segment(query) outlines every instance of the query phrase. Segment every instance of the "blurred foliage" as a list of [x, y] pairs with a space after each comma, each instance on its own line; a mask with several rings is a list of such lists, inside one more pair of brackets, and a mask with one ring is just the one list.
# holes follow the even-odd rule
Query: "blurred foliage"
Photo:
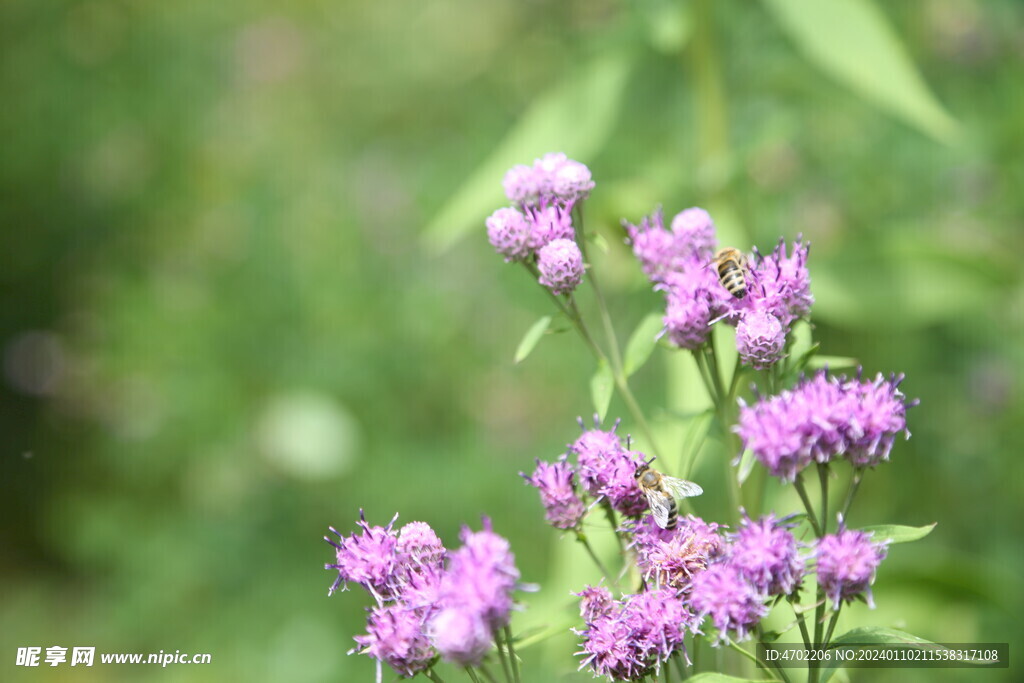
[[[850, 610], [845, 628], [873, 622], [939, 641], [1021, 641], [1024, 490], [1022, 377], [1024, 178], [1024, 13], [1014, 0], [938, 0], [929, 3], [829, 2], [838, 19], [811, 2], [512, 1], [130, 3], [123, 0], [15, 1], [0, 4], [0, 124], [6, 145], [0, 160], [2, 402], [0, 624], [5, 680], [69, 676], [64, 669], [14, 670], [17, 646], [94, 645], [101, 651], [210, 651], [213, 665], [76, 669], [75, 680], [371, 680], [372, 662], [344, 654], [363, 622], [362, 595], [327, 597], [329, 547], [318, 538], [330, 524], [347, 531], [363, 507], [372, 521], [426, 519], [454, 546], [459, 525], [487, 513], [513, 544], [525, 579], [542, 584], [516, 628], [573, 617], [568, 591], [592, 577], [575, 547], [544, 526], [534, 493], [515, 475], [576, 437], [575, 415], [589, 413], [590, 361], [570, 334], [547, 337], [520, 366], [512, 362], [520, 338], [549, 304], [522, 273], [501, 263], [483, 239], [482, 220], [499, 202], [504, 167], [559, 148], [590, 164], [598, 183], [586, 219], [611, 245], [597, 265], [605, 271], [622, 341], [658, 304], [622, 244], [618, 219], [705, 204], [729, 241], [769, 248], [781, 235], [811, 239], [815, 334], [825, 354], [858, 357], [868, 372], [906, 371], [914, 437], [864, 484], [852, 523], [939, 524], [926, 539], [893, 549], [875, 585], [876, 612]], [[572, 635], [563, 632], [526, 656], [530, 680], [576, 679]], [[674, 405], [676, 360], [660, 348], [633, 379], [645, 406]], [[958, 680], [959, 672], [904, 671], [883, 680]], [[707, 495], [695, 507], [709, 518], [721, 513], [721, 502]]]

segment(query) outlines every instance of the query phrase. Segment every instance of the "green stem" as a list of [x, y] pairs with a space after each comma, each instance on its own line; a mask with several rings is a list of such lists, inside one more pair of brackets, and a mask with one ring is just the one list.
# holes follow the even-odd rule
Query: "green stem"
[[432, 669], [426, 669], [423, 673], [427, 678], [435, 683], [444, 683], [443, 679]]
[[791, 602], [792, 607], [800, 629], [802, 638], [807, 649], [810, 649], [812, 642], [806, 624], [804, 615], [802, 611], [797, 611], [796, 606]]
[[684, 681], [688, 678], [688, 674], [686, 670], [686, 665], [679, 652], [678, 651], [673, 654], [671, 658], [675, 663], [680, 681]]
[[817, 466], [821, 492], [821, 511], [820, 522], [822, 526], [822, 535], [827, 534], [828, 522], [828, 484], [829, 470], [827, 464], [819, 463]]
[[819, 538], [823, 535], [817, 519], [812, 505], [805, 489], [802, 477], [802, 473], [796, 475], [796, 477], [793, 483], [804, 505], [808, 515], [808, 518], [814, 530], [817, 537]]
[[826, 647], [831, 643], [831, 639], [839, 617], [842, 607], [842, 602], [840, 605], [834, 612], [831, 619], [824, 638], [822, 642], [822, 647]]
[[754, 663], [758, 667], [768, 669], [768, 665], [751, 653], [740, 646], [730, 638], [729, 641], [729, 646]]
[[617, 586], [617, 580], [607, 569], [598, 557], [593, 549], [584, 533], [576, 529], [577, 541], [581, 543], [595, 564], [608, 581]]
[[[491, 683], [498, 683], [497, 681], [483, 662], [478, 665], [480, 670], [483, 674], [486, 679]], [[508, 679], [506, 676], [506, 682]]]
[[482, 683], [474, 670], [471, 666], [467, 666], [463, 668], [467, 673], [473, 682], [474, 683]]
[[719, 401], [715, 388], [715, 385], [711, 378], [704, 354], [703, 349], [695, 349], [692, 352], [708, 394], [716, 408]]
[[620, 553], [625, 553], [625, 548], [624, 543], [619, 533], [617, 519], [609, 501], [606, 498], [601, 504], [611, 528], [619, 546]]
[[500, 631], [495, 630], [493, 636], [498, 654], [503, 670], [506, 683], [510, 682], [512, 678], [510, 666], [505, 652], [502, 647]]
[[515, 683], [521, 683], [519, 669], [518, 661], [514, 650], [513, 639], [510, 627], [507, 624], [504, 628], [505, 642], [507, 646], [509, 658], [510, 659]]
[[853, 499], [862, 480], [864, 471], [862, 468], [855, 468], [853, 474], [843, 507], [842, 506], [841, 516], [844, 522], [845, 522], [847, 515]]
[[725, 390], [715, 352], [714, 341], [714, 334], [713, 331], [706, 346], [705, 350], [707, 357], [709, 371], [714, 382], [719, 403], [724, 403], [726, 396]]

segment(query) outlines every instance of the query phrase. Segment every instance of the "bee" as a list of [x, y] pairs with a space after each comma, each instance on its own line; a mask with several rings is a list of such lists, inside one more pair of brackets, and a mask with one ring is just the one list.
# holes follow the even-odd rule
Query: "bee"
[[746, 257], [738, 250], [731, 247], [726, 247], [719, 250], [715, 255], [714, 259], [720, 282], [725, 289], [736, 298], [741, 299], [745, 297], [747, 293], [746, 279], [744, 273], [746, 269]]
[[678, 513], [675, 498], [689, 497], [701, 495], [703, 491], [701, 487], [695, 483], [662, 474], [650, 467], [648, 463], [643, 463], [636, 468], [634, 475], [640, 489], [644, 493], [652, 511], [655, 521], [659, 527], [670, 530], [676, 528]]

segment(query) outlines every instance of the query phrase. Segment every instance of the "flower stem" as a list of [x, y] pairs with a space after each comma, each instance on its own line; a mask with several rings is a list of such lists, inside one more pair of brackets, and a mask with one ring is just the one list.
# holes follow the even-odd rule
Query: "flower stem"
[[[498, 683], [497, 681], [483, 662], [478, 665], [480, 670], [483, 674], [486, 679], [491, 683]], [[508, 679], [506, 676], [506, 682]]]
[[500, 630], [494, 630], [493, 637], [504, 674], [505, 680], [508, 683], [512, 681], [511, 671], [507, 657], [507, 656], [502, 646]]
[[680, 655], [679, 650], [673, 653], [671, 658], [675, 663], [677, 668], [679, 680], [683, 681], [688, 678], [688, 675], [684, 661]]
[[864, 471], [862, 468], [856, 468], [854, 471], [846, 497], [846, 498], [841, 511], [841, 518], [845, 521], [853, 499], [862, 480]]
[[811, 649], [811, 639], [806, 624], [804, 615], [802, 611], [797, 611], [794, 606], [793, 610], [797, 620], [799, 628], [801, 632], [802, 638], [807, 649]]
[[435, 683], [444, 683], [444, 680], [431, 668], [422, 671], [427, 678]]
[[830, 643], [835, 628], [842, 608], [842, 602], [834, 612], [831, 619], [824, 638], [822, 642], [822, 647], [827, 647]]
[[828, 522], [828, 485], [829, 469], [827, 464], [819, 463], [817, 467], [821, 491], [821, 509], [820, 522], [822, 526], [822, 535], [827, 534]]
[[514, 649], [513, 643], [513, 639], [510, 627], [507, 624], [504, 628], [505, 642], [507, 646], [509, 659], [510, 659], [515, 683], [521, 683], [518, 662]]
[[805, 489], [802, 477], [802, 473], [796, 475], [796, 477], [793, 483], [803, 503], [808, 515], [808, 518], [815, 532], [816, 536], [820, 538], [823, 535], [812, 505]]
[[605, 512], [606, 517], [612, 529], [621, 553], [625, 553], [625, 547], [622, 539], [619, 533], [619, 528], [614, 511], [606, 498], [601, 504]]
[[577, 529], [575, 530], [577, 541], [582, 544], [590, 557], [606, 579], [617, 586], [617, 580], [607, 569], [598, 557], [589, 542], [585, 534]]
[[470, 666], [465, 666], [464, 668], [467, 673], [473, 682], [474, 683], [482, 683], [476, 673], [474, 669]]

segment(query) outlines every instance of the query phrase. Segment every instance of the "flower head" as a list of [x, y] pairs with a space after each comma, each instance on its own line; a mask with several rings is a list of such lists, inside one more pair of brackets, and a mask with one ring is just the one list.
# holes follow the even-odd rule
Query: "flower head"
[[639, 658], [651, 664], [665, 663], [674, 652], [684, 649], [683, 642], [686, 631], [695, 627], [695, 616], [688, 610], [677, 592], [669, 588], [660, 588], [629, 596], [622, 611], [622, 618], [630, 627], [632, 642], [639, 654]]
[[607, 480], [604, 470], [604, 463], [611, 458], [624, 450], [622, 443], [616, 432], [619, 423], [617, 419], [610, 430], [601, 430], [597, 428], [597, 416], [595, 416], [595, 428], [591, 430], [586, 430], [582, 418], [578, 419], [580, 425], [584, 430], [582, 435], [573, 443], [569, 445], [569, 450], [577, 455], [579, 466], [579, 471], [581, 482], [586, 490], [593, 496], [601, 496], [600, 492]]
[[796, 540], [786, 524], [782, 523], [770, 514], [755, 522], [744, 516], [739, 530], [732, 537], [729, 553], [729, 561], [758, 592], [768, 595], [788, 595], [799, 586], [804, 572], [804, 563], [799, 554]]
[[463, 542], [463, 547], [449, 553], [449, 564], [440, 584], [440, 600], [443, 605], [463, 609], [479, 616], [490, 630], [507, 625], [513, 605], [512, 592], [516, 587], [520, 576], [507, 540], [492, 532], [489, 519], [484, 518], [484, 529], [476, 533], [464, 526], [460, 536]]
[[606, 499], [617, 510], [628, 517], [638, 516], [648, 507], [645, 497], [636, 484], [634, 474], [638, 465], [646, 460], [642, 453], [626, 451], [615, 431], [619, 424], [617, 420], [611, 430], [587, 430], [568, 448], [577, 455], [579, 478], [585, 489], [593, 496]]
[[713, 223], [705, 210], [697, 208], [691, 208], [679, 213], [672, 219], [671, 230], [665, 230], [663, 214], [660, 209], [648, 217], [644, 217], [638, 226], [624, 221], [623, 226], [627, 233], [629, 242], [645, 274], [654, 282], [664, 282], [671, 274], [681, 272], [692, 267], [691, 262], [698, 262], [705, 266], [709, 260], [716, 241]]
[[724, 543], [717, 531], [718, 525], [692, 516], [680, 520], [675, 529], [667, 530], [658, 527], [649, 515], [633, 525], [633, 547], [637, 554], [637, 565], [646, 580], [658, 586], [669, 587], [677, 592], [688, 592], [695, 576], [706, 569], [711, 561], [722, 555]]
[[867, 532], [841, 529], [837, 534], [827, 535], [819, 539], [816, 551], [818, 581], [836, 609], [842, 600], [849, 601], [864, 593], [869, 606], [874, 607], [870, 587], [874, 578], [876, 569], [887, 554], [885, 542], [873, 542]]
[[671, 231], [677, 241], [686, 245], [687, 251], [703, 260], [711, 259], [717, 244], [717, 240], [714, 223], [707, 211], [698, 207], [693, 207], [684, 210], [676, 215], [671, 222]]
[[325, 537], [336, 549], [336, 564], [326, 564], [326, 569], [334, 569], [338, 571], [338, 577], [330, 589], [330, 595], [342, 584], [350, 581], [364, 586], [379, 601], [392, 596], [398, 565], [396, 549], [398, 540], [393, 528], [397, 514], [386, 527], [369, 526], [361, 509], [358, 525], [363, 529], [362, 533], [344, 537], [331, 526], [330, 530], [339, 537], [340, 542], [336, 543]]
[[583, 637], [580, 652], [575, 653], [583, 656], [579, 669], [589, 667], [595, 676], [606, 676], [613, 681], [621, 681], [634, 680], [641, 675], [645, 675], [649, 669], [631, 638], [632, 632], [631, 625], [617, 614], [597, 618], [594, 622], [588, 622], [586, 630], [577, 633]]
[[741, 316], [736, 328], [736, 346], [742, 362], [758, 370], [767, 368], [782, 358], [786, 337], [786, 331], [777, 317], [768, 311], [756, 308], [748, 310]]
[[720, 288], [713, 270], [704, 262], [694, 259], [687, 259], [686, 266], [666, 276], [665, 281], [657, 287], [666, 293], [666, 309], [663, 321], [670, 341], [681, 348], [692, 350], [697, 348], [709, 338], [712, 320], [720, 315], [723, 297], [716, 293]]
[[611, 614], [615, 603], [609, 590], [602, 586], [587, 586], [581, 592], [573, 594], [580, 597], [580, 616], [586, 622], [591, 622], [601, 617]]
[[902, 377], [885, 380], [880, 376], [872, 383], [829, 376], [823, 370], [810, 378], [805, 378], [792, 389], [762, 400], [752, 406], [742, 405], [736, 430], [745, 445], [772, 474], [791, 482], [803, 467], [813, 462], [825, 463], [844, 452], [856, 466], [874, 465], [887, 458], [897, 432], [906, 431], [905, 408], [916, 403], [905, 403], [903, 394], [897, 388]]
[[537, 466], [532, 476], [521, 474], [529, 485], [534, 486], [539, 490], [547, 521], [556, 528], [569, 529], [576, 527], [585, 513], [585, 507], [575, 491], [575, 471], [563, 455], [554, 464], [537, 459]]
[[406, 524], [400, 530], [396, 549], [399, 562], [410, 569], [422, 569], [432, 571], [439, 571], [442, 567], [446, 550], [434, 530], [425, 522], [414, 521]]
[[357, 647], [351, 652], [358, 652], [387, 663], [402, 677], [412, 677], [430, 666], [437, 655], [423, 631], [423, 616], [420, 612], [397, 605], [388, 605], [382, 607], [378, 606], [372, 610], [368, 619], [366, 635], [355, 636]]
[[507, 197], [513, 202], [522, 206], [535, 205], [546, 201], [559, 200], [572, 203], [586, 198], [594, 186], [589, 168], [580, 162], [570, 159], [563, 153], [549, 153], [534, 161], [533, 166], [519, 165], [515, 166], [506, 173], [503, 184]]
[[569, 239], [554, 239], [539, 250], [537, 267], [540, 274], [539, 282], [550, 289], [555, 294], [568, 293], [575, 289], [582, 280], [584, 269], [582, 254], [575, 242]]
[[715, 626], [719, 632], [719, 642], [724, 641], [729, 631], [734, 632], [738, 640], [743, 640], [749, 632], [769, 611], [763, 602], [763, 597], [744, 577], [738, 568], [728, 563], [716, 563], [695, 577], [690, 595], [691, 604], [701, 617], [710, 615]]
[[903, 379], [903, 375], [892, 375], [888, 379], [879, 374], [871, 381], [851, 381], [847, 388], [852, 397], [851, 406], [852, 410], [848, 420], [846, 457], [857, 467], [874, 466], [887, 459], [897, 435], [902, 431], [908, 439], [910, 435], [906, 425], [906, 407], [916, 405], [916, 401], [905, 403], [905, 396], [898, 388]]
[[498, 253], [505, 257], [505, 261], [517, 261], [525, 259], [531, 252], [531, 246], [532, 226], [524, 215], [514, 208], [507, 207], [496, 210], [487, 220], [486, 224], [489, 241]]
[[446, 661], [452, 661], [464, 666], [479, 664], [491, 646], [491, 630], [481, 615], [463, 606], [449, 606], [441, 609], [430, 622], [428, 629], [431, 641]]
[[808, 315], [815, 299], [810, 291], [810, 278], [806, 263], [809, 247], [799, 236], [793, 247], [792, 254], [788, 256], [785, 241], [781, 240], [771, 254], [757, 260], [751, 274], [750, 292], [752, 304], [769, 311], [787, 328], [795, 320]]
[[538, 206], [528, 207], [526, 215], [526, 221], [529, 227], [528, 247], [537, 251], [555, 240], [573, 240], [574, 232], [571, 213], [572, 205], [544, 202]]

